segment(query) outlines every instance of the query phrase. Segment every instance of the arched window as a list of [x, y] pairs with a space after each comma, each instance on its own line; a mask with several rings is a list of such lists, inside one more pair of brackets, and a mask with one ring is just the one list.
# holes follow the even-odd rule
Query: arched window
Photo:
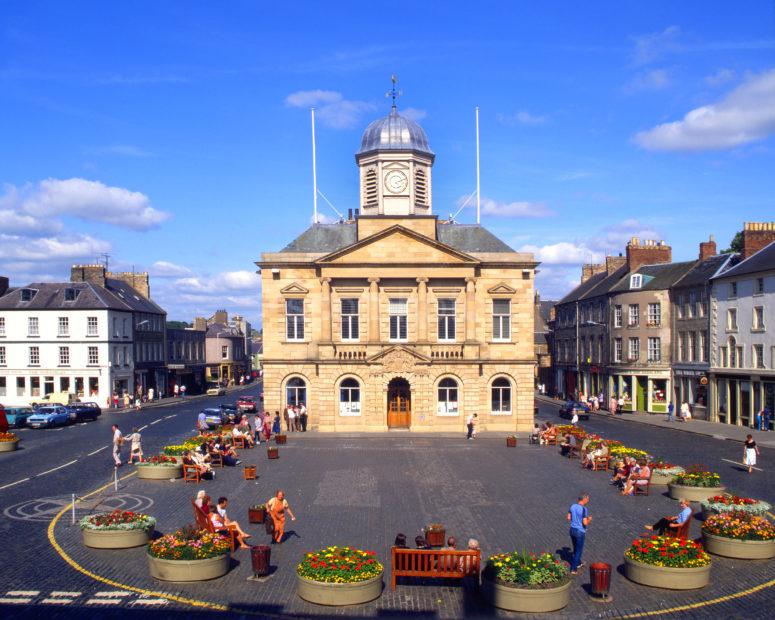
[[458, 382], [451, 378], [443, 378], [438, 385], [438, 398], [437, 413], [441, 416], [457, 416], [459, 411], [458, 396]]
[[286, 404], [297, 406], [302, 404], [306, 404], [307, 399], [306, 394], [306, 384], [303, 379], [297, 377], [289, 379], [286, 385]]
[[378, 206], [378, 187], [376, 171], [373, 168], [366, 171], [364, 181], [364, 206]]
[[493, 414], [506, 415], [511, 414], [511, 385], [508, 379], [503, 377], [499, 377], [492, 382], [491, 393], [491, 410]]
[[345, 416], [360, 416], [361, 410], [360, 385], [356, 379], [352, 378], [345, 378], [340, 385], [340, 415]]

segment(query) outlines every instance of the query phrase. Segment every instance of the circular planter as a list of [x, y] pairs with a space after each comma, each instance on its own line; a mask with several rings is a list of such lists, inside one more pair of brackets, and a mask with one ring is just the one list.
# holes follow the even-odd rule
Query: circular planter
[[327, 583], [314, 581], [297, 575], [297, 593], [303, 600], [321, 605], [334, 606], [356, 605], [371, 601], [381, 596], [383, 573], [368, 580], [352, 583]]
[[498, 608], [511, 611], [533, 613], [545, 613], [558, 610], [567, 606], [569, 601], [571, 584], [570, 580], [558, 587], [542, 589], [528, 589], [508, 586], [491, 581], [487, 579], [483, 579], [481, 588], [483, 596], [488, 603]]
[[632, 560], [625, 555], [625, 576], [632, 581], [644, 585], [661, 588], [676, 590], [699, 589], [708, 585], [712, 563], [705, 566], [693, 568], [683, 568], [661, 567]]
[[157, 466], [141, 465], [136, 467], [138, 478], [150, 480], [166, 480], [182, 478], [182, 465], [171, 466], [167, 465], [163, 466]]
[[769, 559], [775, 556], [775, 540], [762, 541], [758, 540], [742, 540], [723, 537], [703, 532], [703, 545], [706, 551], [712, 554], [731, 558], [757, 560], [760, 559]]
[[666, 470], [658, 469], [652, 469], [651, 484], [654, 485], [668, 485], [675, 477], [678, 473], [667, 473]]
[[82, 530], [84, 544], [88, 547], [104, 549], [120, 549], [136, 547], [147, 544], [154, 528], [144, 529], [118, 530], [99, 530], [87, 528]]
[[6, 441], [0, 442], [0, 452], [9, 452], [17, 450], [20, 439], [17, 439], [13, 441]]
[[151, 576], [159, 580], [177, 582], [185, 582], [211, 580], [223, 576], [228, 572], [230, 564], [230, 553], [211, 558], [199, 560], [171, 560], [156, 558], [150, 555], [147, 556]]
[[700, 502], [712, 496], [722, 494], [727, 488], [723, 486], [715, 487], [699, 487], [680, 485], [670, 482], [668, 485], [670, 498], [677, 499], [685, 498], [690, 501]]
[[[703, 519], [716, 514], [726, 514], [735, 512], [735, 506], [732, 505], [720, 507], [715, 507], [703, 504], [702, 509]], [[756, 504], [746, 506], [747, 510], [743, 510], [742, 507], [736, 507], [739, 509], [743, 512], [760, 516], [765, 516], [770, 509], [770, 505], [765, 502], [759, 502]]]

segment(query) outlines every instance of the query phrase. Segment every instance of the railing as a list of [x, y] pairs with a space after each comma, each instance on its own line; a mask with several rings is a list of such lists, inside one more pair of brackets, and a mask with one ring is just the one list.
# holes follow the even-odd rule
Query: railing
[[430, 357], [433, 359], [464, 359], [464, 349], [463, 345], [431, 345], [431, 350]]

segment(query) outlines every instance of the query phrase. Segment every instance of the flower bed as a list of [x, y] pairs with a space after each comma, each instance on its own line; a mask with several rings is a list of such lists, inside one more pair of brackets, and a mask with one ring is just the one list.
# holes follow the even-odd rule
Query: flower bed
[[722, 513], [741, 512], [756, 515], [764, 515], [771, 509], [771, 505], [763, 501], [745, 497], [733, 496], [717, 495], [708, 498], [700, 503], [705, 514], [709, 515]]
[[673, 499], [685, 498], [691, 501], [695, 501], [700, 502], [707, 499], [712, 496], [718, 495], [726, 489], [721, 484], [719, 473], [706, 471], [698, 466], [693, 466], [687, 471], [678, 475], [668, 484], [670, 495]]
[[174, 457], [162, 454], [147, 458], [136, 464], [138, 476], [138, 478], [156, 480], [167, 480], [182, 477], [182, 464]]
[[629, 447], [619, 444], [620, 445], [615, 445], [610, 448], [610, 456], [621, 459], [625, 457], [632, 457], [636, 459], [644, 459], [649, 457], [648, 452], [638, 449]]
[[741, 559], [767, 559], [775, 557], [775, 526], [764, 517], [740, 511], [728, 513], [715, 514], [708, 517], [703, 524], [702, 529], [703, 541], [707, 551], [716, 555]]
[[89, 547], [115, 549], [135, 547], [143, 545], [147, 543], [156, 523], [156, 519], [146, 514], [119, 510], [91, 515], [83, 518], [80, 523], [84, 544]]
[[512, 552], [490, 556], [483, 572], [483, 594], [490, 604], [501, 609], [523, 612], [544, 613], [564, 608], [568, 604], [571, 584], [567, 566], [549, 553], [536, 554], [523, 552]]
[[651, 485], [666, 485], [674, 480], [675, 477], [685, 472], [683, 467], [662, 461], [659, 461], [650, 465], [652, 472]]
[[151, 542], [147, 552], [151, 576], [164, 581], [198, 581], [216, 578], [228, 572], [230, 561], [230, 543], [228, 538], [218, 534], [190, 528], [183, 528], [174, 533], [166, 535]]
[[578, 438], [584, 439], [587, 435], [587, 432], [581, 427], [570, 425], [558, 425], [555, 427], [559, 435], [563, 435], [570, 434], [574, 435]]
[[636, 539], [625, 553], [625, 575], [631, 580], [645, 585], [670, 589], [694, 589], [704, 587], [709, 581], [711, 562], [710, 557], [699, 544], [689, 540], [684, 540], [663, 536], [654, 536], [644, 539]]
[[7, 452], [14, 451], [18, 448], [18, 444], [20, 439], [17, 435], [11, 432], [0, 432], [0, 452]]
[[348, 547], [331, 546], [315, 552], [307, 553], [296, 568], [297, 578], [297, 592], [302, 599], [322, 605], [348, 605], [364, 603], [375, 599], [381, 594], [382, 586], [383, 565], [377, 560], [375, 551], [365, 551]]

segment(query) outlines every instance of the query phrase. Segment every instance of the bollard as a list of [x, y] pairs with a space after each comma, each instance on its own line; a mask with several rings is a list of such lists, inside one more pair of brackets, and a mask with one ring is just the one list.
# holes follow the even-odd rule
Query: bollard
[[72, 504], [71, 502], [72, 510], [72, 523], [74, 526], [76, 521], [75, 510], [75, 495], [73, 492], [72, 497]]
[[116, 468], [114, 468], [114, 489], [117, 493], [118, 489], [118, 469]]

